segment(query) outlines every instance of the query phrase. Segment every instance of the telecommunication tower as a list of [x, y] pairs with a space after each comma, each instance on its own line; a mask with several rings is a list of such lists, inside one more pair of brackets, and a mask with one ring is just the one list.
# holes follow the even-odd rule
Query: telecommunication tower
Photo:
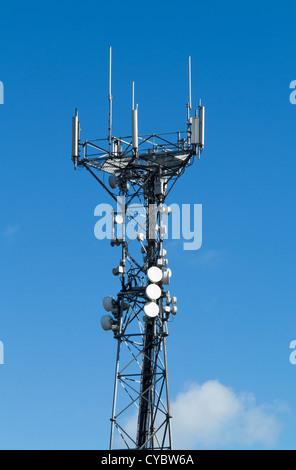
[[[72, 159], [75, 168], [85, 168], [117, 203], [112, 215], [112, 227], [111, 246], [119, 248], [121, 253], [119, 264], [111, 272], [120, 279], [121, 288], [116, 296], [110, 295], [103, 298], [103, 306], [107, 313], [101, 319], [102, 329], [112, 331], [117, 343], [117, 348], [109, 449], [114, 449], [115, 431], [123, 447], [131, 449], [172, 450], [172, 439], [166, 341], [170, 316], [177, 313], [177, 298], [167, 290], [172, 273], [168, 265], [167, 252], [163, 245], [167, 228], [166, 222], [171, 208], [165, 205], [165, 200], [176, 182], [204, 147], [204, 131], [205, 109], [201, 102], [191, 118], [191, 60], [189, 56], [189, 99], [187, 105], [187, 127], [185, 131], [159, 134], [138, 135], [138, 109], [135, 105], [134, 81], [132, 85], [131, 136], [125, 137], [112, 136], [112, 112], [111, 71], [112, 51], [110, 47], [109, 64], [109, 114], [108, 137], [104, 139], [80, 140], [80, 126], [77, 109], [72, 120]], [[126, 233], [126, 223], [134, 225], [134, 235], [129, 238]], [[105, 173], [109, 175], [108, 188], [99, 175]], [[140, 210], [143, 221], [135, 223], [135, 216]]]

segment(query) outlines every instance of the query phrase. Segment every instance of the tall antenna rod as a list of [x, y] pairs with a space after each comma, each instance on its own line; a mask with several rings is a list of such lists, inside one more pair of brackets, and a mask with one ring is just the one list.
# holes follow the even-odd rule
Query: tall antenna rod
[[191, 56], [189, 56], [188, 69], [189, 67], [189, 102], [187, 104], [187, 119], [189, 122], [190, 116], [190, 111], [192, 106], [191, 99]]
[[191, 56], [189, 56], [189, 105], [190, 111], [192, 107], [191, 98]]
[[112, 137], [112, 98], [111, 87], [112, 67], [112, 48], [110, 45], [109, 52], [109, 93], [108, 97], [109, 103], [109, 122], [108, 131], [109, 149], [109, 154], [111, 153]]
[[132, 83], [132, 110], [136, 109], [134, 107], [134, 80]]

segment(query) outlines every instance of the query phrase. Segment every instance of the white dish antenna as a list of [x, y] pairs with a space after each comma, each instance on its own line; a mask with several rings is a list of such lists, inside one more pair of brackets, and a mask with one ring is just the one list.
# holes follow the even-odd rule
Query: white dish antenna
[[158, 305], [154, 302], [153, 301], [146, 304], [145, 304], [144, 308], [144, 312], [147, 316], [152, 318], [157, 316], [159, 313], [159, 309]]
[[156, 300], [160, 298], [162, 292], [160, 287], [156, 284], [152, 283], [153, 284], [148, 285], [146, 289], [146, 293], [147, 297], [151, 300]]
[[117, 176], [113, 174], [111, 176], [110, 174], [108, 181], [109, 179], [109, 184], [112, 189], [114, 189], [118, 187], [119, 185], [119, 180]]
[[103, 300], [103, 306], [106, 311], [112, 311], [113, 307], [114, 309], [115, 300], [113, 296], [105, 296]]
[[105, 315], [101, 317], [101, 325], [104, 331], [108, 331], [112, 329], [113, 321], [111, 315]]
[[150, 281], [154, 283], [160, 282], [162, 279], [162, 274], [163, 274], [161, 269], [155, 266], [153, 266], [149, 268], [147, 272], [147, 275]]

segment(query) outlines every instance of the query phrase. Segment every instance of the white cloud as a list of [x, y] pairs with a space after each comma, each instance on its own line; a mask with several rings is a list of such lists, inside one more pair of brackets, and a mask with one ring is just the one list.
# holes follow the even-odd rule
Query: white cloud
[[[276, 402], [270, 405], [264, 404], [258, 405], [253, 394], [249, 393], [236, 393], [229, 387], [222, 384], [217, 380], [210, 380], [201, 385], [194, 383], [189, 384], [184, 391], [178, 394], [175, 400], [171, 402], [173, 449], [177, 450], [210, 449], [261, 449], [274, 448], [281, 432], [282, 426], [279, 418], [279, 414], [288, 410], [287, 404]], [[126, 432], [135, 440], [137, 425], [137, 411], [124, 420], [123, 426]], [[118, 436], [115, 447], [122, 448], [122, 439]], [[129, 444], [133, 447], [133, 443], [129, 440]]]
[[280, 404], [266, 405], [257, 405], [255, 398], [252, 394], [235, 394], [233, 390], [217, 381], [208, 381], [202, 385], [192, 384], [183, 392], [178, 395], [172, 404], [174, 449], [215, 448], [251, 448], [255, 446], [265, 448], [273, 447], [276, 443], [281, 431], [281, 424], [277, 415], [284, 409]]
[[2, 233], [2, 237], [5, 238], [11, 238], [20, 230], [20, 226], [18, 225], [9, 225]]
[[186, 259], [187, 264], [191, 266], [196, 266], [207, 269], [211, 269], [217, 266], [223, 259], [225, 255], [222, 251], [217, 250], [213, 249], [204, 249], [202, 250], [196, 251], [196, 254], [195, 254], [188, 259]]

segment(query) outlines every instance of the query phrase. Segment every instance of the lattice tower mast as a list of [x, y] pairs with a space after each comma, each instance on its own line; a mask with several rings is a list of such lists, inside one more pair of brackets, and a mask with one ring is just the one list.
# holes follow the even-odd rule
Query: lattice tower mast
[[[108, 313], [101, 318], [102, 329], [112, 331], [117, 344], [117, 348], [110, 437], [110, 450], [115, 446], [115, 429], [124, 447], [138, 449], [172, 449], [171, 417], [169, 391], [166, 341], [170, 316], [177, 313], [177, 299], [166, 289], [170, 282], [171, 272], [163, 245], [167, 229], [166, 223], [171, 209], [164, 202], [176, 182], [204, 147], [204, 126], [205, 110], [200, 101], [194, 117], [191, 117], [191, 60], [189, 56], [189, 100], [187, 104], [187, 130], [162, 134], [138, 135], [138, 108], [134, 102], [134, 81], [132, 85], [132, 136], [116, 137], [112, 135], [111, 50], [110, 47], [109, 66], [109, 114], [107, 139], [81, 140], [77, 109], [72, 120], [72, 159], [75, 168], [85, 168], [117, 203], [112, 215], [112, 225], [111, 246], [121, 248], [121, 257], [118, 265], [112, 271], [114, 275], [119, 277], [121, 286], [117, 296], [108, 296], [103, 299], [103, 306]], [[104, 173], [109, 175], [109, 188], [100, 178]], [[134, 228], [132, 236], [127, 236], [127, 225]], [[131, 414], [133, 407], [137, 411]]]

